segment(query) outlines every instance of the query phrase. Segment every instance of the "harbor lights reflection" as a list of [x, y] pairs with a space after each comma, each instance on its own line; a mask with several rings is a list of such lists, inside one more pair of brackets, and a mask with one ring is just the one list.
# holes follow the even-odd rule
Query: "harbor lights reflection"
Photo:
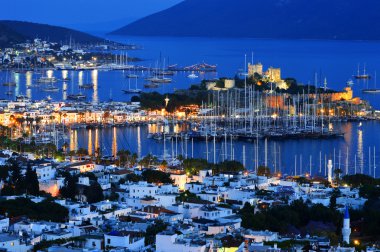
[[117, 134], [116, 129], [118, 128], [114, 127], [113, 128], [113, 132], [112, 147], [112, 154], [115, 158], [117, 155], [118, 148], [117, 143]]
[[364, 162], [363, 145], [363, 132], [361, 128], [359, 128], [358, 131], [358, 139], [357, 154], [359, 161], [359, 165], [360, 171], [363, 175], [364, 169]]
[[62, 76], [62, 79], [65, 80], [68, 78], [68, 71], [66, 70], [62, 70], [61, 72]]
[[97, 157], [99, 153], [99, 131], [96, 127], [95, 132], [95, 153]]
[[93, 70], [91, 74], [91, 78], [93, 86], [93, 92], [92, 101], [95, 105], [96, 104], [99, 102], [98, 93], [98, 70], [94, 69], [96, 70]]
[[46, 74], [48, 78], [52, 78], [54, 73], [54, 71], [52, 70], [48, 70], [47, 69]]
[[79, 71], [78, 74], [78, 85], [81, 86], [83, 85], [83, 71]]
[[137, 131], [137, 143], [138, 147], [137, 150], [137, 154], [140, 159], [141, 156], [142, 149], [141, 136], [141, 128], [142, 127], [138, 126]]
[[77, 151], [78, 149], [78, 134], [77, 130], [71, 130], [70, 133], [70, 151]]
[[91, 156], [92, 156], [93, 152], [93, 148], [92, 137], [92, 131], [93, 130], [89, 129], [88, 134], [88, 155]]
[[16, 84], [15, 90], [15, 94], [17, 97], [20, 93], [20, 75], [18, 74], [14, 74], [14, 80]]

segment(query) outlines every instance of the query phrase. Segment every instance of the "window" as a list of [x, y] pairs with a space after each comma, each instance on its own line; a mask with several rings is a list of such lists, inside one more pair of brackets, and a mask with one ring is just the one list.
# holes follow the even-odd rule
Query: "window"
[[107, 244], [110, 244], [110, 239], [107, 239]]
[[13, 246], [14, 246], [14, 242], [11, 242], [10, 245]]

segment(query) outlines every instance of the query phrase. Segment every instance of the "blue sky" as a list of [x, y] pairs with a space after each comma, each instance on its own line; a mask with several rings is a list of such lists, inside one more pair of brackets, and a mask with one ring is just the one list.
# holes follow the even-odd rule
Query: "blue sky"
[[167, 8], [180, 2], [183, 0], [5, 0], [1, 0], [1, 8], [0, 19], [29, 21], [69, 27], [87, 31], [109, 31], [120, 27], [132, 21], [145, 16]]

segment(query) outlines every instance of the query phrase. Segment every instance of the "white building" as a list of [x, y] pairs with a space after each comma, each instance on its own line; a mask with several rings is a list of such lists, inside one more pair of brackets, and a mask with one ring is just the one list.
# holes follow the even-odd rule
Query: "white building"
[[188, 239], [184, 239], [182, 235], [178, 235], [173, 232], [168, 231], [164, 231], [156, 235], [156, 252], [172, 252], [176, 251], [181, 252], [203, 252], [207, 251], [206, 248], [206, 242], [201, 241], [197, 241]]
[[11, 235], [6, 233], [2, 233], [4, 234], [0, 234], [0, 249], [6, 249], [6, 251], [13, 252], [22, 252], [27, 251], [32, 247], [20, 243], [20, 239], [19, 236], [15, 235]]
[[263, 231], [253, 231], [248, 229], [244, 235], [244, 238], [252, 240], [256, 243], [258, 243], [270, 241], [274, 241], [278, 240], [278, 234], [277, 232]]
[[145, 241], [144, 234], [139, 232], [125, 231], [113, 231], [109, 233], [104, 235], [105, 242], [105, 246], [108, 247], [124, 248], [129, 250], [132, 251], [142, 251], [145, 245], [144, 246]]
[[54, 169], [50, 163], [44, 163], [37, 166], [31, 167], [36, 171], [38, 179], [40, 182], [43, 181], [48, 181], [55, 178], [56, 171], [55, 167]]
[[148, 184], [148, 183], [144, 181], [140, 181], [137, 183], [135, 183], [127, 185], [127, 191], [129, 191], [129, 197], [132, 198], [143, 198], [147, 196], [154, 197], [155, 197], [158, 192], [158, 186], [156, 186], [152, 184]]

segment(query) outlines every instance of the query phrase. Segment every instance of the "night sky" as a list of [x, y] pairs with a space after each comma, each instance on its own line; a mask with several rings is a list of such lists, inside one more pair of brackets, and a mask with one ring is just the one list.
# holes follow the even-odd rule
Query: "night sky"
[[16, 20], [29, 21], [48, 24], [64, 26], [85, 31], [98, 32], [107, 32], [125, 25], [130, 22], [142, 17], [167, 8], [182, 1], [183, 0], [60, 0], [5, 0], [1, 2], [1, 8], [0, 19], [7, 20]]

